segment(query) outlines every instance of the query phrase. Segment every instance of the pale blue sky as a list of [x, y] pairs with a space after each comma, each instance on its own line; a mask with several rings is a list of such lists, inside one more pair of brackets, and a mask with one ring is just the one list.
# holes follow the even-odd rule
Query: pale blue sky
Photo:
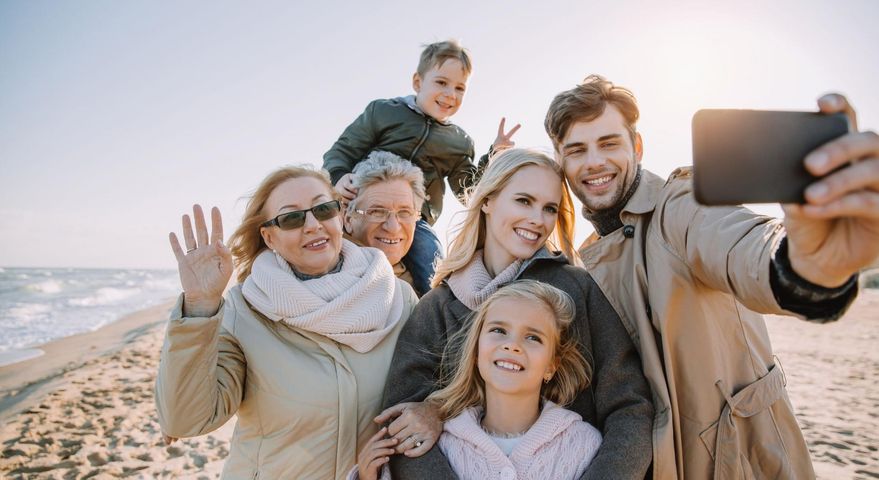
[[[306, 5], [290, 2], [179, 2], [111, 1], [61, 2], [6, 0], [0, 8], [0, 266], [147, 267], [172, 268], [176, 265], [167, 243], [167, 232], [179, 229], [179, 218], [194, 202], [221, 207], [229, 234], [238, 223], [244, 204], [240, 199], [267, 173], [283, 163], [320, 163], [322, 154], [371, 99], [408, 95], [421, 44], [452, 37], [460, 39], [473, 53], [474, 71], [464, 104], [453, 120], [470, 133], [483, 153], [493, 139], [500, 115], [524, 124], [516, 139], [521, 146], [549, 146], [541, 123], [550, 99], [590, 73], [599, 73], [635, 91], [642, 109], [641, 131], [645, 141], [644, 166], [662, 175], [690, 162], [690, 116], [701, 107], [724, 107], [811, 110], [818, 95], [834, 89], [848, 95], [858, 110], [861, 126], [876, 130], [879, 123], [878, 1], [805, 2], [801, 1], [690, 3], [557, 1], [535, 2], [323, 2]], [[437, 229], [444, 233], [456, 205], [450, 199]], [[581, 220], [580, 239], [591, 230]]]

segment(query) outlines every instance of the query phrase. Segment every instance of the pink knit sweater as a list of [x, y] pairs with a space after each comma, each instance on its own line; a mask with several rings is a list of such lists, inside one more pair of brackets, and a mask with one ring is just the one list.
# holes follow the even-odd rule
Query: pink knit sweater
[[599, 431], [581, 419], [580, 415], [547, 401], [537, 421], [524, 435], [508, 458], [480, 426], [481, 408], [471, 408], [444, 424], [444, 431], [439, 440], [438, 445], [461, 480], [476, 479], [480, 480], [549, 479], [577, 479], [583, 474], [600, 447], [602, 439]]
[[[580, 415], [546, 400], [540, 416], [535, 423], [524, 435], [508, 457], [500, 449], [480, 426], [482, 408], [469, 408], [456, 417], [445, 422], [444, 431], [437, 444], [460, 480], [557, 480], [580, 479], [601, 445], [602, 437], [598, 430], [582, 420]], [[380, 473], [380, 480], [391, 480], [386, 464]], [[358, 480], [357, 466], [348, 475], [348, 480]]]

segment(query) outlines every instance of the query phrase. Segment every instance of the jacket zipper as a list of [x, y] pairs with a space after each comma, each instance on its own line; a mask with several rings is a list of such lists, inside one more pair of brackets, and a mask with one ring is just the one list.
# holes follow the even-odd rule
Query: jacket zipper
[[426, 118], [425, 128], [421, 138], [411, 154], [409, 160], [415, 163], [415, 159], [416, 155], [426, 140], [429, 134], [430, 130], [431, 120]]

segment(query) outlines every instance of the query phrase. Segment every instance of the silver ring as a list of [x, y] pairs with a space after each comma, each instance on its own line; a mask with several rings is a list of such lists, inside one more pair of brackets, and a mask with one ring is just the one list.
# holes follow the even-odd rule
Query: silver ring
[[419, 440], [414, 443], [415, 448], [419, 448], [423, 443], [423, 441]]
[[192, 248], [186, 251], [185, 253], [188, 254], [196, 250], [197, 248], [198, 247], [193, 247], [195, 248]]

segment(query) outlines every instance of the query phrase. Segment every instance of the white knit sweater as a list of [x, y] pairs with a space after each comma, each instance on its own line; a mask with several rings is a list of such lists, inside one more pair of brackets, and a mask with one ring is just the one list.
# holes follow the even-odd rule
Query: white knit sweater
[[444, 424], [444, 431], [439, 440], [438, 445], [461, 480], [503, 480], [526, 479], [555, 480], [578, 479], [583, 474], [600, 447], [602, 440], [600, 431], [582, 420], [580, 415], [547, 401], [537, 421], [524, 435], [508, 458], [480, 426], [481, 408], [471, 408]]

